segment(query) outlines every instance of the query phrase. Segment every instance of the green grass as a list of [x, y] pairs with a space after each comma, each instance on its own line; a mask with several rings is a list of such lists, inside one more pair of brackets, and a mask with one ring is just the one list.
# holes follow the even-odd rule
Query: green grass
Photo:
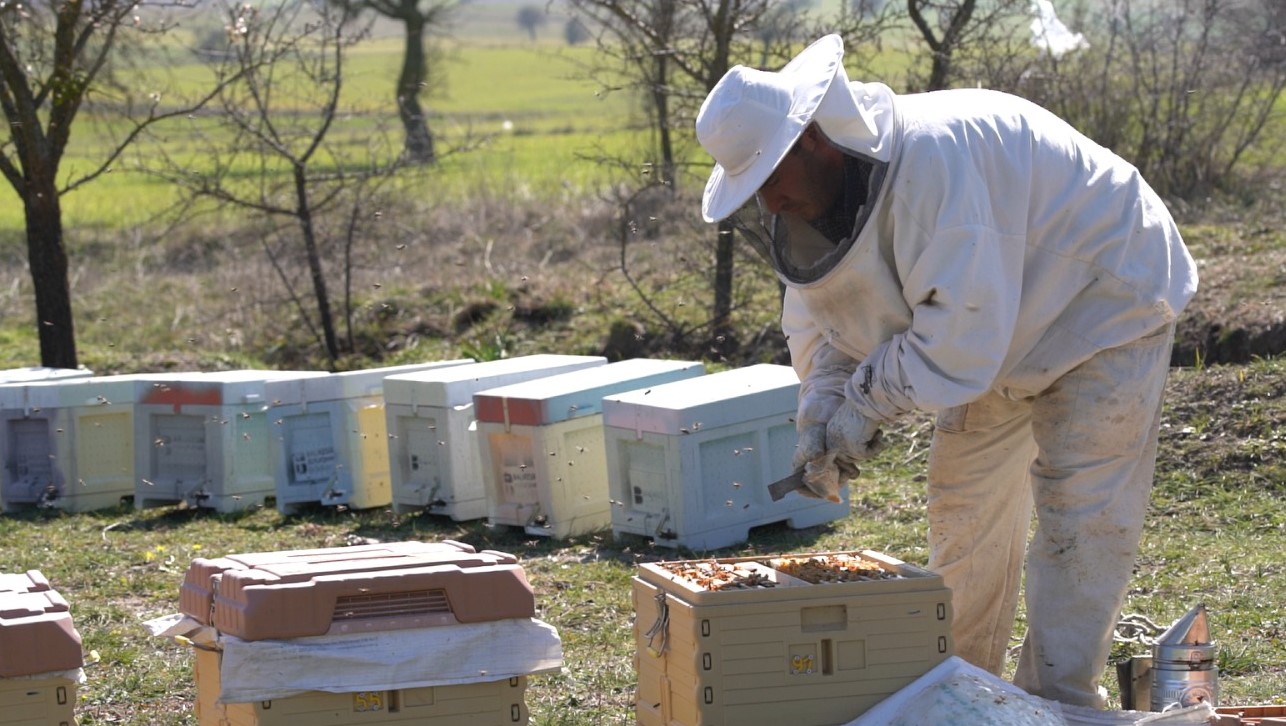
[[[517, 555], [535, 591], [539, 618], [558, 629], [564, 648], [565, 672], [531, 677], [527, 697], [532, 724], [574, 726], [634, 723], [632, 697], [635, 684], [630, 581], [641, 561], [702, 556], [734, 556], [872, 548], [920, 565], [927, 559], [922, 465], [930, 429], [927, 420], [911, 419], [888, 431], [892, 446], [866, 469], [853, 490], [851, 515], [825, 526], [797, 531], [780, 524], [755, 529], [748, 544], [713, 553], [676, 552], [631, 535], [616, 539], [607, 531], [560, 542], [530, 537], [513, 530], [426, 516], [396, 516], [382, 509], [362, 512], [319, 510], [287, 518], [270, 509], [234, 515], [168, 507], [136, 511], [128, 508], [72, 515], [39, 510], [0, 517], [0, 558], [4, 571], [41, 570], [68, 600], [86, 652], [97, 654], [77, 703], [81, 725], [124, 724], [159, 726], [194, 724], [191, 653], [183, 646], [146, 635], [144, 620], [177, 612], [179, 587], [190, 560], [237, 552], [336, 546], [358, 539], [434, 541], [448, 538]], [[1286, 419], [1286, 361], [1263, 361], [1247, 366], [1175, 371], [1168, 400], [1154, 504], [1125, 610], [1166, 626], [1198, 601], [1206, 604], [1219, 653], [1221, 701], [1226, 704], [1278, 703], [1286, 689], [1286, 570], [1279, 555], [1286, 545], [1286, 516], [1281, 507], [1283, 441], [1279, 423]], [[1217, 419], [1189, 432], [1196, 409], [1214, 408], [1231, 391], [1247, 400], [1237, 420]], [[1117, 643], [1114, 659], [1147, 652], [1137, 643]], [[1115, 694], [1115, 676], [1110, 668], [1105, 685]]]

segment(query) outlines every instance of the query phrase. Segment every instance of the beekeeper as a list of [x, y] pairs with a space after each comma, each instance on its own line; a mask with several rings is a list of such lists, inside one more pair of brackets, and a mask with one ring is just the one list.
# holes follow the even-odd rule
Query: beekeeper
[[[1000, 675], [1013, 628], [1025, 549], [1027, 630], [1014, 682], [1036, 696], [1103, 708], [1106, 694], [1099, 684], [1136, 555], [1154, 472], [1160, 411], [1176, 318], [1197, 288], [1196, 268], [1165, 206], [1134, 167], [1040, 107], [1012, 95], [972, 89], [897, 96], [884, 84], [848, 81], [838, 35], [816, 41], [777, 73], [735, 66], [708, 94], [695, 121], [698, 140], [717, 162], [704, 192], [702, 214], [710, 222], [729, 218], [769, 261], [786, 287], [781, 325], [800, 381], [796, 466], [805, 466], [812, 495], [838, 500], [840, 484], [881, 447], [880, 425], [916, 408], [937, 414], [928, 466], [929, 567], [942, 575], [953, 593], [953, 639], [958, 656]], [[1026, 545], [1034, 505], [1038, 529]]]

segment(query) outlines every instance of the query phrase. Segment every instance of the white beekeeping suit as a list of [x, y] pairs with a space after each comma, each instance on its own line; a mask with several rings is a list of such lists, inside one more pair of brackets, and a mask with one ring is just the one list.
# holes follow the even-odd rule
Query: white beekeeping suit
[[737, 66], [711, 91], [696, 120], [697, 138], [716, 161], [701, 207], [707, 222], [730, 218], [772, 265], [785, 287], [782, 326], [800, 382], [797, 458], [813, 494], [830, 497], [854, 472], [834, 470], [874, 453], [880, 425], [914, 409], [937, 414], [926, 474], [929, 564], [952, 589], [954, 647], [959, 656], [995, 674], [1003, 672], [1024, 572], [1027, 630], [1014, 681], [1032, 695], [1101, 709], [1107, 696], [1099, 685], [1134, 564], [1153, 479], [1161, 405], [1176, 319], [1197, 288], [1196, 268], [1164, 203], [1131, 165], [1043, 108], [1013, 95], [969, 88], [898, 96], [885, 84], [848, 81], [840, 37], [827, 35], [775, 74]]
[[1032, 0], [1030, 13], [1035, 17], [1030, 24], [1032, 35], [1032, 45], [1042, 50], [1056, 60], [1069, 52], [1090, 47], [1082, 33], [1074, 33], [1057, 17], [1051, 0]]

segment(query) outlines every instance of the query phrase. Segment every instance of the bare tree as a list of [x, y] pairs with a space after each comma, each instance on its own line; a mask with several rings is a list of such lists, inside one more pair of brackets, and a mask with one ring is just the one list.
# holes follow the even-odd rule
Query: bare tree
[[[29, 267], [35, 292], [36, 317], [42, 365], [74, 369], [78, 364], [62, 213], [62, 197], [108, 172], [124, 151], [150, 126], [169, 117], [185, 115], [201, 107], [210, 96], [164, 107], [158, 93], [137, 113], [132, 113], [109, 82], [113, 59], [124, 62], [121, 50], [131, 43], [140, 42], [166, 32], [166, 25], [143, 20], [145, 9], [133, 0], [38, 0], [33, 3], [0, 3], [0, 104], [6, 123], [0, 134], [0, 171], [23, 202]], [[100, 107], [127, 108], [123, 130], [103, 143], [96, 166], [68, 178], [60, 178], [64, 151], [82, 115], [94, 115]], [[149, 5], [149, 9], [181, 6], [165, 3]]]
[[[345, 51], [365, 36], [370, 24], [357, 24], [350, 10], [330, 3], [311, 7], [300, 3], [252, 5], [241, 3], [226, 6], [232, 42], [226, 55], [227, 74], [237, 74], [241, 80], [224, 88], [217, 97], [220, 112], [213, 136], [232, 140], [211, 144], [199, 170], [173, 161], [153, 170], [183, 187], [194, 198], [249, 212], [270, 223], [260, 242], [307, 329], [319, 340], [333, 370], [342, 355], [353, 350], [351, 318], [353, 250], [371, 216], [368, 197], [396, 170], [396, 162], [381, 164], [373, 152], [370, 160], [356, 160], [328, 139], [342, 113], [338, 103], [344, 80]], [[329, 279], [340, 274], [344, 293], [340, 305], [348, 332], [341, 344]], [[255, 171], [247, 180], [246, 169]]]
[[1011, 21], [1026, 16], [1029, 0], [920, 0], [907, 0], [907, 14], [930, 52], [930, 70], [927, 78], [923, 83], [923, 90], [940, 90], [948, 87], [959, 77], [954, 66], [960, 53], [973, 49], [988, 47], [1000, 38], [1013, 38], [1015, 27], [1026, 28]]
[[[682, 147], [692, 148], [693, 122], [700, 103], [734, 63], [757, 63], [765, 67], [780, 67], [807, 42], [829, 32], [840, 33], [852, 49], [878, 47], [879, 30], [890, 25], [892, 13], [861, 13], [843, 4], [838, 14], [830, 17], [810, 17], [808, 0], [793, 0], [783, 3], [760, 0], [568, 0], [574, 9], [584, 16], [597, 33], [598, 65], [589, 70], [591, 77], [599, 78], [605, 91], [633, 92], [642, 97], [655, 143], [652, 158], [626, 163], [615, 160], [622, 168], [645, 169], [650, 172], [644, 186], [657, 185], [676, 190], [685, 171], [703, 182], [710, 165], [704, 161], [685, 166], [678, 161], [689, 157]], [[735, 252], [733, 226], [725, 220], [716, 227], [712, 279], [713, 303], [709, 329], [716, 353], [736, 345], [729, 320], [733, 307]], [[624, 195], [630, 202], [620, 207], [627, 212], [639, 208], [638, 196]], [[629, 219], [627, 229], [640, 226], [637, 220]], [[854, 51], [853, 59], [861, 57], [864, 51]]]
[[1061, 60], [1044, 56], [1035, 60], [1017, 91], [1055, 110], [1091, 137], [1130, 160], [1162, 194], [1198, 201], [1212, 190], [1231, 184], [1234, 170], [1256, 145], [1275, 149], [1286, 141], [1278, 110], [1286, 84], [1286, 56], [1271, 38], [1282, 38], [1281, 0], [1178, 0], [1163, 4], [1134, 0], [1099, 0], [1095, 17], [1103, 20], [1079, 28], [1088, 38], [1093, 52], [1078, 52]]
[[396, 87], [396, 100], [398, 111], [405, 133], [404, 153], [408, 162], [423, 164], [435, 162], [437, 156], [434, 140], [420, 98], [431, 83], [430, 62], [433, 58], [425, 35], [448, 29], [461, 0], [332, 0], [338, 4], [352, 10], [370, 10], [382, 16], [401, 22], [404, 27], [404, 49], [403, 60]]

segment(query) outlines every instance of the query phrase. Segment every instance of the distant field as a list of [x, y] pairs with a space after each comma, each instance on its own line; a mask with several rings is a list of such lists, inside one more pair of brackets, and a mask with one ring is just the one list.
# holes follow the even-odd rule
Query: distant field
[[[592, 165], [577, 162], [578, 155], [591, 154], [600, 146], [617, 149], [636, 140], [628, 131], [630, 104], [623, 94], [601, 95], [593, 82], [578, 76], [576, 63], [588, 60], [592, 48], [517, 44], [460, 45], [450, 50], [440, 66], [445, 82], [423, 98], [440, 151], [445, 153], [462, 144], [476, 145], [484, 136], [487, 140], [466, 158], [446, 163], [437, 178], [447, 191], [465, 186], [447, 171], [469, 169], [473, 173], [519, 175], [539, 185], [582, 184], [596, 172]], [[118, 162], [113, 173], [63, 198], [66, 227], [119, 228], [141, 223], [173, 202], [176, 193], [166, 185], [135, 172], [142, 158], [153, 164], [163, 150], [201, 170], [202, 156], [218, 138], [198, 137], [199, 121], [180, 119], [156, 128], [157, 139], [140, 142]], [[394, 87], [401, 60], [401, 41], [381, 38], [353, 50], [344, 85], [341, 117], [328, 138], [335, 146], [364, 157], [373, 139], [395, 152], [401, 145], [402, 131], [394, 110]], [[122, 131], [120, 123], [101, 125], [84, 116], [63, 165], [63, 177], [93, 168], [99, 161], [107, 133]], [[167, 99], [193, 93], [208, 75], [198, 64], [168, 65], [165, 76], [148, 78], [136, 84], [138, 98], [157, 92]], [[0, 188], [0, 234], [22, 230], [22, 212], [11, 187]]]

